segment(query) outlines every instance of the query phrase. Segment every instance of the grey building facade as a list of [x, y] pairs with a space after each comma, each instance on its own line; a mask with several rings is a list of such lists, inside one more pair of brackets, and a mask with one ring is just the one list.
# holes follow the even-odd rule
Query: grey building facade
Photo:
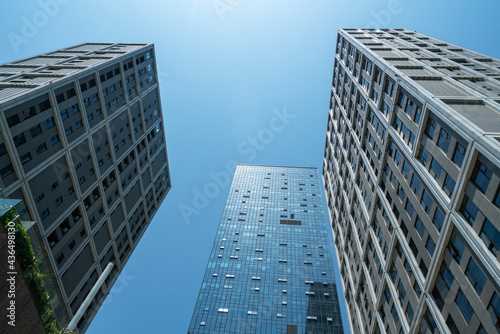
[[500, 60], [405, 29], [340, 29], [338, 35], [323, 167], [323, 178], [350, 325], [354, 333], [499, 333], [500, 326]]
[[110, 260], [116, 266], [77, 327], [81, 334], [85, 331], [111, 288], [171, 187], [163, 127], [163, 121], [153, 44], [87, 43], [0, 65], [0, 175], [3, 193], [9, 198], [21, 199], [45, 250], [45, 257], [53, 273], [52, 278], [64, 315], [70, 320]]
[[189, 328], [188, 333], [343, 333], [330, 241], [330, 232], [324, 218], [323, 201], [317, 168], [249, 165], [237, 165], [206, 269]]

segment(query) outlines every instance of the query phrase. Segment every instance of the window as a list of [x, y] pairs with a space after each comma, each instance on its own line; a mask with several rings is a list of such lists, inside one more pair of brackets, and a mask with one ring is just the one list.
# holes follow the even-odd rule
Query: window
[[65, 131], [66, 136], [70, 135], [73, 131], [72, 130], [72, 126], [70, 126], [66, 128]]
[[83, 176], [79, 178], [79, 183], [80, 185], [84, 183], [85, 181], [85, 177]]
[[50, 214], [50, 213], [49, 209], [44, 210], [41, 214], [41, 216], [42, 220], [49, 216]]
[[41, 134], [42, 132], [41, 126], [39, 125], [37, 125], [35, 126], [30, 129], [31, 137], [34, 138]]
[[420, 107], [417, 106], [415, 113], [414, 120], [414, 122], [418, 124], [420, 120], [422, 111]]
[[483, 164], [479, 161], [477, 161], [472, 175], [471, 177], [471, 181], [475, 183], [482, 193], [485, 193], [488, 187], [492, 174], [491, 170], [490, 170]]
[[451, 195], [453, 191], [456, 184], [456, 183], [453, 179], [449, 174], [446, 174], [445, 183], [444, 181], [443, 188], [444, 192], [446, 193], [448, 197], [451, 197]]
[[440, 270], [440, 273], [444, 281], [448, 288], [449, 291], [449, 288], [450, 290], [454, 280], [454, 276], [447, 265], [444, 263], [443, 263]]
[[32, 160], [31, 154], [29, 152], [25, 154], [21, 156], [20, 155], [20, 160], [23, 165], [28, 162]]
[[407, 161], [403, 162], [402, 171], [403, 177], [404, 175], [405, 179], [407, 179], [410, 173], [411, 169], [408, 163], [405, 162]]
[[474, 313], [474, 311], [462, 290], [463, 289], [459, 289], [455, 302], [462, 314], [467, 324], [469, 323]]
[[76, 124], [76, 129], [78, 129], [82, 127], [82, 122], [81, 121], [77, 121]]
[[74, 190], [72, 186], [70, 187], [69, 187], [67, 192], [69, 196], [70, 195], [73, 194]]
[[93, 102], [97, 102], [99, 100], [97, 92], [96, 94], [95, 92], [92, 96]]
[[64, 120], [68, 118], [69, 117], [67, 109], [64, 109], [64, 110], [60, 112], [60, 113], [62, 120]]
[[488, 307], [488, 312], [489, 312], [493, 322], [496, 326], [497, 330], [500, 329], [499, 327], [500, 321], [500, 298], [496, 292], [495, 292], [489, 306]]
[[421, 238], [423, 238], [424, 233], [426, 229], [422, 221], [419, 216], [417, 216], [415, 224], [415, 227]]
[[411, 181], [410, 186], [413, 192], [417, 195], [419, 190], [420, 185], [420, 181], [419, 181], [417, 176], [414, 174]]
[[51, 117], [46, 120], [46, 125], [47, 129], [49, 129], [53, 127], [54, 125], [54, 121], [53, 117]]
[[398, 166], [400, 165], [402, 158], [402, 157], [401, 153], [397, 150], [395, 152], [394, 160]]
[[432, 257], [435, 249], [435, 243], [431, 237], [429, 235], [429, 237], [426, 244], [426, 248], [428, 251], [431, 257]]
[[26, 139], [25, 138], [24, 133], [21, 133], [13, 137], [14, 142], [16, 147], [18, 147], [23, 144], [26, 143]]
[[432, 205], [433, 201], [431, 197], [428, 193], [427, 190], [424, 189], [421, 200], [421, 202], [420, 202], [424, 210], [425, 210], [428, 214]]
[[40, 195], [35, 198], [37, 199], [35, 199], [37, 203], [41, 201], [44, 197], [44, 193], [41, 193]]
[[486, 282], [486, 278], [485, 276], [473, 258], [471, 258], [468, 265], [465, 273], [469, 280], [471, 284], [475, 289], [479, 296], [480, 295], [481, 295], [483, 289]]
[[103, 96], [107, 96], [108, 95], [108, 91], [107, 88], [104, 88], [102, 92], [103, 94]]
[[466, 148], [459, 143], [456, 144], [458, 145], [456, 145], [452, 159], [452, 161], [456, 163], [459, 166], [461, 166], [465, 155]]
[[61, 203], [62, 205], [63, 200], [61, 196], [57, 198], [55, 202], [56, 207], [60, 205]]
[[66, 93], [68, 99], [73, 97], [77, 94], [76, 93], [74, 88], [70, 88], [72, 89], [69, 89]]
[[439, 163], [435, 158], [432, 158], [430, 166], [429, 171], [432, 177], [437, 181], [439, 180], [440, 175], [442, 171], [442, 167]]
[[406, 309], [406, 313], [408, 320], [409, 323], [411, 324], [412, 321], [414, 316], [414, 313], [410, 303], [408, 303], [408, 305]]
[[418, 158], [423, 165], [425, 166], [427, 162], [429, 155], [429, 154], [428, 150], [424, 147], [422, 147]]
[[84, 106], [86, 107], [90, 106], [90, 99], [89, 98], [85, 98], [84, 101]]
[[54, 145], [59, 142], [59, 137], [60, 136], [56, 135], [52, 137], [51, 140], [51, 144]]
[[453, 257], [459, 264], [465, 247], [463, 242], [461, 238], [457, 232], [455, 231], [452, 236], [450, 240], [450, 246]]
[[440, 148], [446, 153], [448, 151], [451, 139], [452, 138], [450, 134], [442, 128], [441, 128], [437, 143]]
[[405, 209], [407, 212], [410, 218], [413, 216], [414, 208], [409, 199], [408, 198], [406, 204]]
[[73, 104], [75, 105], [72, 105], [71, 110], [72, 108], [72, 114], [75, 114], [79, 112], [79, 109], [77, 104]]
[[425, 131], [426, 134], [432, 139], [434, 135], [436, 128], [436, 121], [431, 118], [429, 118]]
[[478, 208], [467, 195], [465, 195], [460, 211], [468, 223], [472, 226], [476, 218], [478, 212]]
[[11, 127], [20, 123], [20, 120], [18, 115], [16, 114], [9, 117], [7, 117], [7, 121], [10, 128]]
[[440, 211], [437, 207], [434, 215], [433, 222], [436, 227], [439, 232], [443, 224], [444, 220], [444, 216], [441, 211]]
[[498, 256], [500, 248], [500, 233], [496, 227], [486, 218], [485, 223], [484, 223], [480, 233], [480, 237], [483, 241], [488, 249], [494, 254], [492, 255]]

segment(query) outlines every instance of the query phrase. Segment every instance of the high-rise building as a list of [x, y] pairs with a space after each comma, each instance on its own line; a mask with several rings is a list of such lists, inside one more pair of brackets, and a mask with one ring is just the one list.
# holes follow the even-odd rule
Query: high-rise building
[[153, 44], [87, 43], [0, 65], [0, 173], [2, 193], [6, 198], [22, 200], [28, 217], [34, 222], [33, 227], [38, 235], [38, 241], [45, 249], [44, 256], [50, 270], [55, 293], [52, 299], [60, 301], [62, 316], [70, 320], [108, 263], [112, 261], [115, 267], [78, 325], [79, 333], [84, 332], [132, 253], [171, 187], [164, 134], [156, 63]]
[[338, 297], [331, 252], [328, 226], [325, 222], [320, 182], [316, 168], [245, 165], [238, 164], [236, 169], [220, 222], [189, 328], [190, 333], [343, 333]]
[[350, 325], [355, 333], [497, 333], [500, 329], [500, 194], [500, 60], [405, 29], [340, 29], [338, 35], [323, 170], [323, 177]]

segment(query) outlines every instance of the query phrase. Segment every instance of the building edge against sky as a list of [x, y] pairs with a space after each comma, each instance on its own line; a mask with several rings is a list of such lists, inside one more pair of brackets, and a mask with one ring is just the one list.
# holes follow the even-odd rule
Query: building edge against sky
[[343, 333], [328, 226], [324, 219], [322, 192], [317, 169], [310, 167], [286, 167], [238, 164], [236, 168], [192, 317], [188, 333], [248, 333], [252, 332], [287, 333], [303, 333], [309, 331], [316, 333]]
[[43, 257], [50, 270], [55, 293], [51, 300], [61, 326], [72, 317], [110, 260], [116, 265], [77, 327], [80, 333], [84, 333], [171, 187], [168, 165], [157, 73], [153, 44], [87, 43], [0, 65], [0, 174], [4, 197], [22, 200], [25, 208], [24, 216], [31, 221], [39, 242], [46, 250]]
[[338, 35], [323, 167], [323, 178], [346, 305], [351, 328], [362, 333], [444, 333], [497, 333], [500, 329], [500, 91], [500, 60], [490, 57], [406, 29], [340, 29]]

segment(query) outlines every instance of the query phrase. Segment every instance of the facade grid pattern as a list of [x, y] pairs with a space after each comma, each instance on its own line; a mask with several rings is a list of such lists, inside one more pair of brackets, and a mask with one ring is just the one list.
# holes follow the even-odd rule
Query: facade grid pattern
[[496, 59], [405, 29], [340, 29], [338, 33], [329, 115], [322, 173], [350, 325], [354, 333], [498, 333], [500, 329], [500, 93], [500, 60]]
[[151, 44], [87, 43], [0, 65], [0, 174], [2, 190], [8, 197], [22, 200], [42, 245], [46, 248], [45, 256], [50, 268], [60, 304], [54, 306], [57, 313], [70, 320], [108, 263], [113, 260], [115, 267], [78, 325], [79, 333], [85, 332], [171, 187], [167, 158], [154, 49]]
[[272, 166], [237, 165], [196, 304], [188, 333], [343, 333], [327, 225], [325, 221], [317, 168], [276, 167]]

